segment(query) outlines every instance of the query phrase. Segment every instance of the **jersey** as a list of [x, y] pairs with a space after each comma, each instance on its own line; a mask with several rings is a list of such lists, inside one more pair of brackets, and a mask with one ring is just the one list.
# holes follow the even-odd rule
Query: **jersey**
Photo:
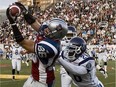
[[[61, 44], [62, 50], [66, 50], [65, 49], [68, 45], [69, 44], [69, 40], [61, 40]], [[66, 70], [61, 66], [60, 69], [60, 74], [67, 74]]]
[[[40, 82], [49, 84], [50, 83], [55, 79], [54, 71], [53, 67], [55, 63], [56, 59], [57, 59], [60, 52], [60, 47], [61, 49], [60, 44], [60, 42], [59, 41], [55, 41], [47, 38], [43, 38], [43, 39], [42, 41], [42, 37], [41, 40], [37, 40], [35, 44], [35, 52], [36, 54], [34, 59], [33, 57], [32, 66], [32, 75], [35, 80]], [[36, 37], [39, 39], [38, 37], [40, 36]]]
[[61, 42], [62, 50], [63, 50], [68, 46], [69, 42], [69, 40], [62, 40]]
[[12, 52], [12, 59], [21, 59], [21, 53], [20, 52], [22, 51], [22, 47], [18, 46], [19, 47], [15, 47], [13, 44], [10, 48], [10, 49]]
[[98, 62], [102, 60], [104, 61], [102, 62], [107, 62], [107, 55], [106, 46], [104, 44], [103, 46], [99, 46], [99, 52], [97, 56], [98, 56], [98, 60], [100, 60]]
[[[61, 61], [66, 70], [71, 77], [75, 83], [76, 84], [80, 87], [103, 87], [103, 86], [99, 80], [98, 79], [96, 75], [96, 71], [95, 62], [94, 58], [89, 56], [89, 55], [85, 53], [80, 56], [80, 57], [73, 61], [69, 62], [69, 61], [65, 63], [64, 61], [64, 63]], [[63, 54], [63, 58], [66, 58], [67, 52], [64, 51]]]

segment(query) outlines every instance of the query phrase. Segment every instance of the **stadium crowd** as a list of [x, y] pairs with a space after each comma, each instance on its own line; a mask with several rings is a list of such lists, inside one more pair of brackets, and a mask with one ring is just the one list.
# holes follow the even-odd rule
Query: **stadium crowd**
[[[87, 49], [89, 55], [90, 55], [94, 58], [95, 58], [98, 63], [98, 65], [102, 66], [101, 61], [103, 61], [104, 75], [107, 74], [107, 60], [116, 60], [116, 13], [115, 15], [116, 9], [115, 0], [114, 1], [112, 0], [100, 0], [90, 1], [88, 0], [88, 2], [83, 0], [73, 0], [70, 2], [64, 2], [62, 1], [58, 3], [54, 4], [45, 10], [43, 11], [36, 12], [30, 11], [33, 12], [33, 16], [35, 16], [40, 24], [40, 26], [44, 22], [52, 18], [60, 18], [64, 20], [68, 23], [69, 26], [75, 26], [77, 30], [77, 35], [83, 38], [88, 44], [89, 49]], [[4, 44], [4, 48], [6, 49], [6, 59], [13, 59], [12, 54], [9, 48], [12, 43], [13, 45], [14, 40], [13, 36], [13, 32], [11, 31], [11, 27], [9, 22], [7, 18], [1, 25], [0, 23], [0, 44]], [[34, 32], [34, 31], [31, 26], [27, 24], [23, 17], [24, 16], [19, 16], [17, 22], [18, 25], [17, 25], [21, 32], [24, 37], [28, 39], [36, 40], [37, 32]], [[35, 56], [33, 55], [29, 55], [28, 53], [26, 54], [21, 55], [21, 59], [23, 62], [23, 58], [28, 60], [32, 60], [27, 58]], [[110, 48], [112, 49], [104, 49], [107, 47], [103, 47], [106, 45], [114, 45]], [[1, 55], [3, 53], [1, 48], [0, 50], [0, 57], [4, 55]], [[14, 78], [14, 69], [12, 73], [13, 75], [13, 80]], [[97, 49], [94, 50], [94, 46], [96, 48], [97, 46]], [[5, 37], [4, 33], [5, 31], [6, 35]], [[108, 76], [108, 75], [104, 77], [107, 78]], [[105, 57], [102, 56], [105, 55]], [[19, 74], [19, 71], [18, 72]]]
[[[88, 0], [89, 2], [81, 0], [73, 0], [70, 2], [64, 2], [62, 1], [53, 5], [45, 10], [46, 11], [34, 12], [33, 11], [33, 15], [37, 18], [38, 18], [39, 23], [41, 24], [45, 21], [55, 17], [61, 18], [68, 22], [68, 25], [73, 25], [76, 27], [78, 35], [79, 36], [83, 37], [88, 43], [88, 44], [92, 45], [107, 44], [111, 45], [112, 44], [116, 44], [116, 8], [115, 0], [100, 0], [90, 1]], [[3, 38], [4, 34], [2, 37], [3, 32], [4, 32], [8, 33], [10, 29], [11, 28], [7, 19], [1, 24], [0, 25], [0, 31], [1, 35], [0, 39], [0, 43], [3, 44], [3, 43], [7, 45], [7, 44], [12, 43], [13, 39], [12, 37], [13, 33], [12, 30], [8, 37], [4, 38], [6, 39], [4, 41]], [[20, 21], [19, 25], [23, 25], [20, 27], [21, 33], [22, 31], [23, 36], [26, 36], [26, 38], [35, 40], [36, 34], [36, 32], [34, 32], [35, 34], [32, 34], [33, 29], [27, 24], [26, 23], [23, 19], [23, 17], [18, 17], [18, 21]]]
[[[81, 0], [72, 1], [74, 0], [70, 1], [72, 2], [67, 3], [61, 2], [57, 3], [44, 11], [39, 12], [35, 12], [32, 14], [36, 16], [34, 17], [37, 17], [40, 24], [44, 21], [48, 20], [53, 17], [58, 17], [63, 19], [67, 21], [69, 25], [73, 25], [76, 27], [78, 35], [83, 37], [86, 41], [90, 41], [91, 40], [90, 44], [94, 44], [94, 45], [102, 43], [107, 44], [115, 44], [116, 42], [115, 38], [116, 26], [116, 13], [115, 15], [116, 10], [116, 6], [114, 2], [114, 1], [109, 0], [111, 1], [106, 0], [102, 1], [103, 0], [98, 0], [89, 2], [85, 2]], [[26, 25], [25, 26], [25, 21], [21, 20], [23, 19], [23, 17], [18, 20], [21, 21], [19, 25], [23, 25], [19, 28], [25, 37], [28, 33], [28, 36], [27, 38], [33, 39], [36, 37], [31, 35], [33, 30], [30, 26]], [[4, 32], [4, 30], [8, 30], [7, 32], [9, 32], [9, 27], [10, 28], [7, 18], [0, 26], [1, 33], [2, 32]], [[12, 36], [5, 38], [5, 40], [2, 40], [2, 36], [0, 42], [1, 43], [8, 43], [13, 40]], [[12, 35], [12, 31], [11, 34], [9, 35]], [[3, 29], [6, 28], [8, 29]], [[25, 32], [29, 32], [27, 33]], [[30, 37], [31, 36], [33, 37]]]

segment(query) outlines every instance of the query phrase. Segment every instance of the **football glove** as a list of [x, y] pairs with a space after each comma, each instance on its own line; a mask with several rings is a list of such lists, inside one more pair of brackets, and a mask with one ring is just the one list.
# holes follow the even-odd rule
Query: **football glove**
[[19, 2], [15, 2], [14, 4], [18, 6], [21, 10], [23, 14], [27, 14], [28, 12], [28, 11], [25, 7], [24, 5]]
[[11, 16], [9, 6], [6, 11], [6, 15], [10, 23], [10, 24], [14, 24], [16, 19], [18, 18], [16, 17]]
[[24, 16], [24, 18], [29, 25], [30, 23], [30, 25], [34, 23], [36, 20], [35, 21], [36, 18], [31, 15], [25, 7], [24, 5], [19, 2], [15, 2], [15, 5], [19, 6], [20, 10], [21, 8], [22, 13]]
[[21, 42], [23, 39], [24, 41], [24, 39], [20, 31], [19, 31], [15, 21], [17, 17], [12, 17], [10, 13], [9, 6], [6, 11], [6, 15], [10, 23], [14, 34], [14, 38], [16, 39], [16, 42]]

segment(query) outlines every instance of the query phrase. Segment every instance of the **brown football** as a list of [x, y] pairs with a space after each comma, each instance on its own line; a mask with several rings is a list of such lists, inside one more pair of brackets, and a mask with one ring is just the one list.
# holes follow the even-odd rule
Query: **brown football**
[[13, 16], [19, 16], [21, 12], [21, 10], [17, 5], [14, 5], [10, 6], [9, 10], [10, 8], [10, 14]]

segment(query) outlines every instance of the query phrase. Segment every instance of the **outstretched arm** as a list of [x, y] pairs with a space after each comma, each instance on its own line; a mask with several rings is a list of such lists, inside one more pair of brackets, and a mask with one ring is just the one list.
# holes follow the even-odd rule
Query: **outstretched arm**
[[39, 32], [40, 26], [40, 25], [37, 20], [32, 24], [31, 23], [31, 27], [36, 31]]
[[75, 75], [82, 75], [87, 73], [87, 69], [86, 68], [82, 66], [78, 66], [64, 60], [65, 59], [59, 58], [58, 57], [58, 61], [66, 70], [67, 71]]
[[37, 20], [33, 15], [29, 13], [27, 9], [26, 9], [24, 5], [19, 2], [15, 2], [15, 3], [22, 11], [23, 16], [24, 14], [24, 18], [29, 25], [31, 25], [31, 26], [34, 30], [38, 32], [40, 27], [40, 25]]
[[34, 53], [34, 41], [25, 39], [22, 41], [18, 43], [29, 52], [32, 53]]
[[30, 52], [34, 52], [34, 42], [33, 41], [24, 39], [21, 33], [18, 28], [16, 23], [14, 19], [10, 14], [10, 11], [8, 7], [6, 11], [7, 18], [8, 18], [11, 25], [13, 31], [14, 37], [15, 38], [17, 43], [19, 44], [24, 48]]

